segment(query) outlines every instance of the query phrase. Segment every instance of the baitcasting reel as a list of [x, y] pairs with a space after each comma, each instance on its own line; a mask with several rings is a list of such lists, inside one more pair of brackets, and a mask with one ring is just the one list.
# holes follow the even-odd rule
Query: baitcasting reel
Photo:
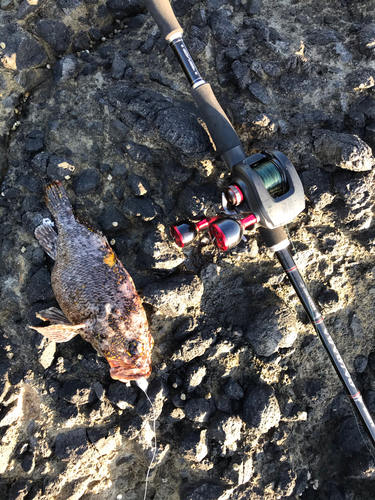
[[[260, 229], [272, 230], [280, 227], [292, 221], [305, 207], [304, 193], [301, 181], [293, 165], [285, 155], [277, 151], [269, 152], [265, 151], [254, 155], [234, 165], [232, 169], [231, 183], [222, 194], [222, 207], [219, 213], [223, 215], [202, 220], [196, 223], [184, 221], [171, 227], [171, 237], [180, 248], [192, 243], [201, 230], [208, 228], [212, 240], [216, 247], [223, 251], [229, 250], [238, 245], [242, 238], [244, 230], [255, 225]], [[274, 248], [272, 240], [268, 246]]]

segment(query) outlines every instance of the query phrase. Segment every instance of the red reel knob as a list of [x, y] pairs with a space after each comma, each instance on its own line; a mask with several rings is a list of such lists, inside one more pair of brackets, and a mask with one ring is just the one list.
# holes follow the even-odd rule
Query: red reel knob
[[243, 229], [240, 223], [233, 219], [227, 219], [223, 218], [219, 219], [210, 225], [210, 233], [212, 240], [216, 247], [223, 251], [229, 250], [235, 247], [241, 240], [243, 232]]
[[190, 222], [181, 222], [181, 223], [171, 226], [170, 233], [171, 237], [178, 246], [182, 248], [192, 243], [197, 235], [197, 231], [195, 223]]

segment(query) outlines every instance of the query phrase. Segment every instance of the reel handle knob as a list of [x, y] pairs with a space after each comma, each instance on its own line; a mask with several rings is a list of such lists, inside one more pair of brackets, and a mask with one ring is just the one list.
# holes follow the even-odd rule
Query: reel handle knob
[[239, 244], [242, 238], [244, 230], [248, 227], [258, 222], [258, 217], [251, 213], [249, 216], [241, 220], [236, 220], [228, 218], [221, 218], [210, 224], [209, 230], [212, 241], [219, 250], [226, 251], [233, 248]]
[[185, 221], [175, 225], [170, 226], [170, 233], [171, 237], [178, 247], [182, 248], [192, 243], [197, 235], [197, 231], [196, 226], [193, 222]]

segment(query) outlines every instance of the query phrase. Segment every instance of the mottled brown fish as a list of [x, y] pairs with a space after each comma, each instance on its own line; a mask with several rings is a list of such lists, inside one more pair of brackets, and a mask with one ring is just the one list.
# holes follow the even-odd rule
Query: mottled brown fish
[[96, 229], [75, 217], [68, 196], [60, 182], [54, 182], [46, 187], [46, 204], [56, 223], [58, 233], [53, 228], [51, 222], [44, 223], [36, 228], [35, 235], [42, 247], [55, 261], [51, 276], [53, 292], [61, 309], [51, 308], [38, 313], [37, 317], [50, 322], [51, 326], [41, 327], [31, 327], [48, 338], [57, 342], [67, 341], [79, 334], [95, 348], [109, 362], [111, 378], [125, 382], [147, 378], [151, 372], [151, 353], [153, 342], [149, 329], [146, 315], [132, 279], [121, 263], [103, 235]]

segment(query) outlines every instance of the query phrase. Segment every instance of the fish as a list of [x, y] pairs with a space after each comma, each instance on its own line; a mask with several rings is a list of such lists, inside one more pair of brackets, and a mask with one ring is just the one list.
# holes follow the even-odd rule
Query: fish
[[54, 219], [57, 231], [49, 218], [36, 228], [34, 234], [42, 248], [55, 261], [51, 276], [52, 288], [60, 309], [52, 307], [35, 314], [38, 318], [50, 322], [50, 326], [30, 327], [51, 340], [58, 342], [66, 342], [78, 334], [92, 345], [101, 356], [105, 357], [108, 362], [112, 379], [123, 382], [140, 381], [149, 377], [152, 371], [151, 352], [154, 343], [150, 331], [146, 314], [132, 279], [102, 233], [88, 222], [75, 215], [72, 206], [65, 190], [60, 181], [55, 181], [45, 186], [45, 199], [47, 207]]

